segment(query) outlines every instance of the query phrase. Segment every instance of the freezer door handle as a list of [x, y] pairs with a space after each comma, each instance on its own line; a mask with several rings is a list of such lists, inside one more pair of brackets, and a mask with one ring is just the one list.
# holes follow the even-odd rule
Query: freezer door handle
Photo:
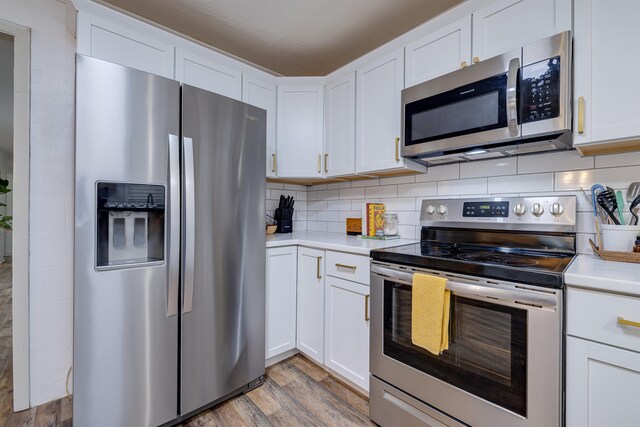
[[179, 263], [180, 243], [180, 191], [179, 136], [170, 134], [168, 147], [169, 151], [169, 185], [168, 240], [167, 244], [168, 256], [168, 262], [167, 317], [173, 316], [177, 315], [178, 309], [179, 275], [180, 267]]
[[184, 276], [183, 313], [192, 312], [194, 287], [194, 267], [195, 245], [195, 208], [194, 165], [193, 142], [191, 138], [184, 137], [183, 156], [183, 165], [184, 177], [183, 181], [184, 195], [183, 213], [184, 237], [184, 262], [183, 266]]

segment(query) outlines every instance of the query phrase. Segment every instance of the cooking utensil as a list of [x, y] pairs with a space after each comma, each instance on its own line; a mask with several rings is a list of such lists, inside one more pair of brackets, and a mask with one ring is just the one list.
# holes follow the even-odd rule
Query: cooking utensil
[[630, 204], [629, 208], [632, 215], [634, 219], [632, 220], [633, 222], [632, 226], [633, 225], [638, 225], [638, 216], [635, 211], [636, 207], [640, 204], [640, 194], [636, 196], [636, 197]]
[[615, 212], [617, 209], [617, 202], [615, 193], [612, 189], [608, 188], [597, 195], [597, 201], [599, 205], [603, 208], [606, 213], [615, 225], [621, 225], [617, 217], [616, 219]]
[[628, 188], [626, 200], [628, 204], [631, 204], [634, 199], [640, 195], [640, 182], [631, 182]]
[[624, 201], [622, 191], [616, 191], [616, 193], [617, 207], [621, 225], [625, 225], [624, 214], [623, 216], [624, 208]]
[[602, 185], [598, 184], [594, 184], [591, 188], [590, 193], [591, 191], [591, 196], [594, 215], [594, 222], [598, 247], [602, 248], [602, 236], [600, 226], [600, 222], [598, 219], [599, 216], [598, 211], [598, 204], [596, 200], [596, 191], [601, 190], [599, 191], [604, 191], [605, 189]]

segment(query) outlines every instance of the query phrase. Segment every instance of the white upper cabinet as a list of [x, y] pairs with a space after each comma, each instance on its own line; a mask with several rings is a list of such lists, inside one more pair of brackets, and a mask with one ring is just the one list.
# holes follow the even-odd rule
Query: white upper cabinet
[[323, 116], [324, 100], [324, 85], [285, 85], [278, 86], [277, 105], [277, 159], [278, 177], [309, 178], [318, 178], [323, 176], [323, 134], [324, 120]]
[[405, 87], [409, 87], [448, 73], [471, 64], [471, 16], [467, 16], [427, 35], [405, 47]]
[[276, 85], [253, 77], [244, 73], [243, 78], [242, 101], [263, 109], [267, 111], [267, 122], [266, 127], [267, 131], [266, 142], [266, 177], [277, 177], [276, 139], [276, 109], [277, 89]]
[[350, 73], [339, 78], [328, 80], [326, 88], [325, 108], [326, 112], [325, 133], [325, 145], [324, 164], [325, 176], [331, 177], [355, 174], [355, 73]]
[[612, 140], [635, 139], [640, 138], [640, 81], [638, 77], [638, 68], [640, 61], [638, 54], [638, 41], [640, 41], [640, 26], [637, 21], [640, 16], [640, 1], [620, 0], [581, 0], [575, 3], [574, 22], [575, 29], [574, 36], [574, 144], [580, 151], [588, 153], [591, 148], [589, 144]]
[[[572, 0], [500, 0], [480, 10], [473, 14], [473, 47], [472, 62], [478, 62], [544, 38], [571, 29], [572, 19], [571, 11], [572, 5]], [[575, 3], [579, 4], [582, 0]]]
[[78, 13], [77, 46], [78, 53], [168, 78], [174, 78], [174, 47], [157, 39], [85, 13]]
[[[413, 168], [413, 162], [405, 160], [400, 154], [401, 150], [400, 142], [401, 136], [401, 94], [404, 84], [404, 49], [399, 49], [385, 56], [381, 57], [357, 70], [356, 101], [356, 173], [377, 173], [403, 169], [408, 166]], [[417, 170], [425, 170], [420, 166]]]
[[211, 58], [185, 51], [181, 49], [176, 49], [176, 80], [186, 84], [238, 100], [241, 100], [242, 88], [242, 74], [240, 71], [231, 69], [215, 62]]

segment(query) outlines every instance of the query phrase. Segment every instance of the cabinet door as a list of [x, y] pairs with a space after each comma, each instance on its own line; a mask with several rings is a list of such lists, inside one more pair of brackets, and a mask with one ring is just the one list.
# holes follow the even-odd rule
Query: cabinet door
[[368, 391], [369, 387], [369, 287], [364, 285], [328, 276], [327, 281], [325, 301], [326, 305], [325, 316], [325, 365], [350, 381]]
[[168, 78], [174, 79], [174, 47], [153, 38], [90, 15], [81, 12], [78, 16], [77, 47], [79, 53], [110, 62]]
[[276, 130], [276, 101], [277, 89], [275, 84], [269, 83], [253, 77], [244, 73], [243, 80], [242, 101], [263, 109], [267, 111], [267, 136], [266, 141], [267, 145], [266, 154], [266, 177], [275, 177], [277, 170], [277, 163], [275, 146]]
[[190, 53], [180, 49], [176, 49], [176, 79], [183, 83], [238, 100], [241, 100], [242, 82], [242, 73], [219, 64], [208, 58]]
[[278, 177], [295, 177], [299, 178], [312, 177], [322, 177], [323, 128], [324, 124], [323, 111], [324, 101], [323, 96], [324, 86], [279, 86], [277, 98], [277, 143]]
[[356, 169], [357, 173], [377, 171], [402, 167], [404, 161], [400, 154], [399, 142], [401, 135], [400, 121], [401, 117], [401, 93], [404, 83], [404, 50], [400, 49], [387, 56], [381, 58], [357, 71], [356, 132]]
[[566, 386], [566, 426], [571, 427], [607, 427], [611, 426], [622, 427], [634, 427], [640, 425], [640, 406], [637, 399], [640, 394], [640, 353], [625, 350], [573, 337], [567, 337]]
[[[574, 59], [575, 63], [574, 76], [574, 145], [618, 139], [638, 138], [640, 134], [640, 108], [637, 103], [640, 98], [640, 81], [637, 76], [640, 63], [637, 53], [637, 44], [640, 39], [640, 27], [637, 22], [640, 15], [640, 2], [624, 0], [582, 0], [575, 5]], [[578, 125], [582, 115], [583, 126]]]
[[572, 30], [572, 0], [500, 0], [480, 10], [473, 14], [473, 62], [484, 60], [524, 45], [567, 30]]
[[266, 250], [266, 359], [270, 358], [295, 348], [296, 344], [296, 294], [297, 272], [297, 247], [270, 248]]
[[306, 355], [320, 364], [324, 362], [324, 285], [325, 281], [324, 274], [324, 251], [300, 247], [298, 251], [297, 322], [297, 348]]
[[326, 176], [330, 177], [354, 174], [355, 170], [355, 73], [351, 73], [338, 79], [328, 82], [326, 88], [326, 130], [324, 167]]
[[409, 87], [445, 74], [471, 64], [471, 16], [466, 16], [410, 44], [405, 47], [405, 87]]

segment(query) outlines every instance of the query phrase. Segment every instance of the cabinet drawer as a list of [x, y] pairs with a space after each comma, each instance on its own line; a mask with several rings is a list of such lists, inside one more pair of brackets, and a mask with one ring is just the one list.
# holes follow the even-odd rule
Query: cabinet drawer
[[569, 288], [567, 294], [567, 333], [570, 335], [604, 343], [640, 352], [640, 327], [621, 324], [619, 318], [634, 322], [640, 322], [640, 298], [611, 294], [595, 291], [576, 289]]
[[353, 281], [369, 286], [370, 276], [370, 258], [366, 256], [338, 252], [326, 251], [326, 269], [327, 275]]

